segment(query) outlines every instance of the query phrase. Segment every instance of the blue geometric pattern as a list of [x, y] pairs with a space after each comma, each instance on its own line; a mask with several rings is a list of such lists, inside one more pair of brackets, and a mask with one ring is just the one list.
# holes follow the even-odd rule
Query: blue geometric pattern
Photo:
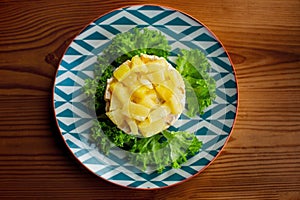
[[[234, 69], [224, 48], [211, 32], [198, 21], [178, 11], [159, 6], [143, 5], [145, 6], [132, 6], [115, 10], [99, 18], [87, 26], [73, 41], [68, 48], [59, 66], [54, 85], [54, 107], [59, 128], [68, 147], [77, 159], [88, 169], [102, 178], [119, 185], [133, 188], [146, 189], [160, 188], [173, 185], [197, 174], [211, 163], [224, 146], [232, 130], [234, 121], [236, 117], [238, 99], [237, 86]], [[153, 30], [158, 30], [164, 34], [172, 47], [170, 61], [174, 62], [180, 49], [198, 49], [204, 52], [212, 67], [210, 74], [216, 81], [216, 99], [201, 117], [190, 119], [183, 114], [171, 129], [193, 131], [203, 143], [201, 151], [190, 159], [179, 169], [173, 169], [168, 167], [160, 174], [154, 171], [144, 172], [127, 162], [125, 153], [119, 149], [112, 149], [108, 156], [101, 154], [94, 145], [88, 141], [90, 129], [93, 125], [92, 121], [95, 117], [95, 113], [89, 112], [84, 101], [86, 98], [82, 91], [85, 79], [93, 77], [93, 72], [97, 57], [109, 44], [116, 34], [127, 31], [136, 27], [147, 27]]]

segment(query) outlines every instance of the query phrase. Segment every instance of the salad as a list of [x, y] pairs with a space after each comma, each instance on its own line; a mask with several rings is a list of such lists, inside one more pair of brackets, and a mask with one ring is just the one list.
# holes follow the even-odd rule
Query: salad
[[194, 155], [201, 149], [202, 143], [194, 134], [186, 131], [173, 131], [167, 130], [179, 117], [183, 113], [189, 117], [203, 114], [204, 110], [211, 104], [215, 97], [215, 80], [207, 74], [211, 66], [204, 54], [199, 49], [186, 50], [182, 49], [178, 55], [175, 64], [171, 65], [168, 59], [171, 48], [166, 38], [160, 31], [135, 28], [127, 32], [118, 34], [98, 58], [94, 73], [94, 78], [85, 80], [84, 91], [87, 97], [87, 102], [91, 108], [96, 110], [97, 118], [91, 130], [91, 139], [104, 154], [109, 154], [110, 149], [115, 146], [129, 152], [128, 159], [134, 165], [145, 171], [149, 166], [161, 173], [168, 166], [179, 168], [189, 157]]
[[135, 56], [121, 64], [113, 73], [113, 77], [107, 80], [106, 92], [104, 97], [106, 101], [106, 114], [116, 126], [126, 133], [141, 137], [150, 137], [161, 132], [176, 122], [183, 110], [185, 103], [185, 84], [179, 72], [169, 63], [163, 58], [158, 57], [154, 55], [141, 54]]

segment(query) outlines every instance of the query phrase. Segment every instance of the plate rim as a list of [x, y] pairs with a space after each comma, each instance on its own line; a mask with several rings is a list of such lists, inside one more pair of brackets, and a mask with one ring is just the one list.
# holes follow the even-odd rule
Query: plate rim
[[[170, 6], [157, 4], [153, 3], [147, 3], [145, 4], [133, 4], [121, 6], [110, 10], [94, 18], [82, 28], [72, 37], [68, 39], [70, 41], [66, 46], [61, 58], [59, 60], [57, 68], [55, 74], [52, 89], [52, 109], [55, 120], [56, 127], [59, 134], [64, 143], [67, 148], [69, 153], [71, 153], [73, 158], [75, 158], [76, 162], [78, 163], [91, 173], [105, 181], [115, 185], [134, 190], [147, 190], [145, 191], [154, 190], [159, 190], [168, 188], [176, 186], [182, 184], [199, 175], [205, 170], [219, 157], [221, 153], [224, 149], [228, 142], [232, 134], [237, 120], [239, 107], [239, 87], [236, 70], [227, 50], [220, 39], [216, 35], [211, 29], [199, 20], [191, 15], [179, 9]], [[183, 14], [200, 24], [212, 35], [221, 46], [226, 54], [231, 66], [233, 73], [236, 86], [236, 104], [235, 117], [234, 117], [230, 132], [229, 132], [225, 142], [217, 154], [213, 158], [210, 162], [203, 167], [194, 174], [189, 177], [185, 178], [185, 179], [172, 184], [160, 187], [150, 188], [145, 188], [131, 187], [127, 185], [122, 185], [105, 178], [98, 174], [94, 172], [84, 164], [78, 158], [71, 149], [64, 138], [59, 125], [56, 112], [54, 94], [55, 96], [56, 79], [59, 69], [61, 63], [65, 54], [76, 37], [80, 35], [90, 24], [106, 15], [115, 11], [132, 7], [136, 7], [137, 6], [151, 6], [164, 8], [178, 12]]]

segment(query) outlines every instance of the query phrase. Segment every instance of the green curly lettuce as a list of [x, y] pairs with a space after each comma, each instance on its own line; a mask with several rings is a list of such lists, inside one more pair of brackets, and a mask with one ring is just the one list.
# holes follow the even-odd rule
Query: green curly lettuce
[[138, 55], [142, 53], [150, 55], [155, 55], [161, 57], [167, 58], [169, 54], [171, 47], [170, 47], [166, 38], [161, 32], [145, 28], [141, 29], [135, 28], [132, 30], [124, 33], [118, 34], [113, 38], [111, 43], [108, 48], [103, 51], [103, 58], [109, 62], [113, 62], [118, 66], [127, 60], [131, 59], [133, 56]]
[[107, 155], [112, 147], [116, 146], [128, 151], [128, 155], [129, 161], [139, 168], [145, 171], [148, 167], [152, 167], [160, 173], [168, 166], [175, 168], [180, 168], [182, 164], [186, 162], [189, 157], [194, 155], [198, 152], [202, 145], [202, 142], [198, 140], [194, 134], [188, 132], [182, 131], [175, 132], [166, 130], [161, 133], [148, 138], [138, 138], [129, 135], [123, 132], [112, 124], [100, 122], [101, 123], [96, 123], [92, 130], [92, 137], [100, 151]]
[[206, 108], [211, 105], [216, 96], [215, 92], [216, 88], [216, 84], [215, 81], [208, 73], [211, 67], [204, 53], [197, 49], [190, 50], [186, 50], [182, 49], [175, 63], [177, 64], [176, 68], [185, 80], [186, 90], [186, 94], [187, 112], [188, 116], [192, 117], [198, 114], [203, 114]]

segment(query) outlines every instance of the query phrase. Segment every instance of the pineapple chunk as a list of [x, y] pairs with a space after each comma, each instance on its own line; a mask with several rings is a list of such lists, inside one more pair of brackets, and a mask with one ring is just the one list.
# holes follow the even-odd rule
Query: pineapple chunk
[[118, 108], [120, 108], [124, 105], [129, 103], [127, 102], [131, 99], [130, 98], [127, 88], [122, 85], [122, 84], [118, 82], [114, 87], [114, 90], [111, 96], [110, 109], [110, 110], [114, 110]]
[[149, 92], [150, 89], [146, 86], [140, 86], [140, 87], [136, 89], [133, 93], [131, 97], [133, 99], [138, 99], [136, 98], [142, 99], [144, 98], [147, 92]]
[[138, 78], [136, 73], [131, 70], [125, 78], [121, 81], [126, 87], [131, 88], [133, 84], [134, 85], [137, 85], [138, 80], [137, 82], [137, 80]]
[[128, 125], [130, 129], [130, 133], [135, 135], [139, 135], [139, 133], [138, 128], [136, 122], [132, 119], [128, 118], [127, 117], [126, 122]]
[[150, 109], [140, 104], [134, 103], [135, 102], [130, 102], [129, 105], [129, 113], [131, 113], [131, 117], [136, 120], [140, 121], [144, 121], [147, 117], [149, 115]]
[[183, 109], [182, 106], [182, 105], [178, 99], [174, 94], [169, 100], [169, 101], [166, 102], [169, 106], [171, 110], [171, 113], [176, 115], [181, 113]]
[[168, 88], [163, 85], [160, 84], [156, 86], [155, 89], [159, 96], [161, 98], [166, 101], [168, 101], [173, 95], [172, 91]]
[[153, 85], [152, 85], [151, 81], [149, 81], [147, 77], [140, 76], [138, 79], [138, 80], [140, 84], [145, 86], [150, 89], [153, 89]]
[[151, 109], [152, 108], [158, 105], [159, 102], [158, 99], [157, 95], [154, 89], [150, 89], [146, 86], [141, 86], [131, 97], [131, 99], [132, 101], [145, 106]]
[[165, 72], [168, 74], [166, 75], [174, 85], [184, 86], [184, 82], [180, 74], [177, 70], [169, 70]]
[[164, 58], [159, 58], [161, 59], [153, 60], [152, 60], [147, 63], [148, 69], [149, 72], [153, 72], [158, 71], [163, 69], [165, 70], [168, 66], [168, 64]]
[[119, 110], [115, 110], [107, 112], [106, 113], [106, 114], [112, 122], [119, 126], [123, 126], [122, 125], [124, 122], [124, 116], [122, 115], [122, 111], [118, 109]]
[[142, 105], [146, 107], [151, 109], [152, 108], [156, 106], [157, 106], [157, 102], [156, 99], [151, 98], [151, 96], [146, 96], [142, 99], [135, 99], [134, 102], [138, 102], [137, 103]]
[[153, 89], [155, 88], [152, 89], [147, 92], [147, 96], [152, 99], [155, 100], [157, 100], [158, 99], [156, 91]]
[[178, 82], [176, 86], [176, 82], [175, 84], [170, 80], [166, 80], [160, 84], [164, 85], [163, 86], [171, 90], [174, 95], [176, 95], [177, 98], [180, 99], [184, 98], [184, 88], [182, 87], [178, 87]]
[[110, 82], [109, 89], [112, 93], [114, 89], [117, 84], [117, 81], [114, 80]]
[[152, 73], [147, 75], [148, 79], [154, 84], [158, 84], [163, 82], [165, 79], [165, 77], [164, 70], [159, 70], [157, 71], [156, 71]]
[[144, 63], [138, 55], [137, 55], [133, 57], [132, 56], [131, 63], [131, 68], [141, 67]]
[[166, 127], [166, 123], [165, 123], [164, 119], [161, 119], [151, 123], [149, 120], [144, 121], [140, 123], [139, 124], [138, 126], [141, 133], [144, 137], [150, 137], [158, 133]]
[[146, 63], [150, 61], [150, 57], [146, 54], [141, 54], [141, 56], [140, 57], [143, 62]]
[[149, 63], [147, 63], [147, 68], [149, 73], [151, 73], [162, 70], [163, 69], [162, 66], [157, 63], [153, 62]]
[[148, 117], [150, 122], [152, 123], [153, 122], [158, 120], [163, 119], [169, 114], [165, 108], [161, 106], [158, 107], [150, 112]]
[[128, 75], [130, 71], [130, 67], [126, 64], [124, 64], [120, 65], [113, 73], [113, 76], [119, 81], [121, 81]]

